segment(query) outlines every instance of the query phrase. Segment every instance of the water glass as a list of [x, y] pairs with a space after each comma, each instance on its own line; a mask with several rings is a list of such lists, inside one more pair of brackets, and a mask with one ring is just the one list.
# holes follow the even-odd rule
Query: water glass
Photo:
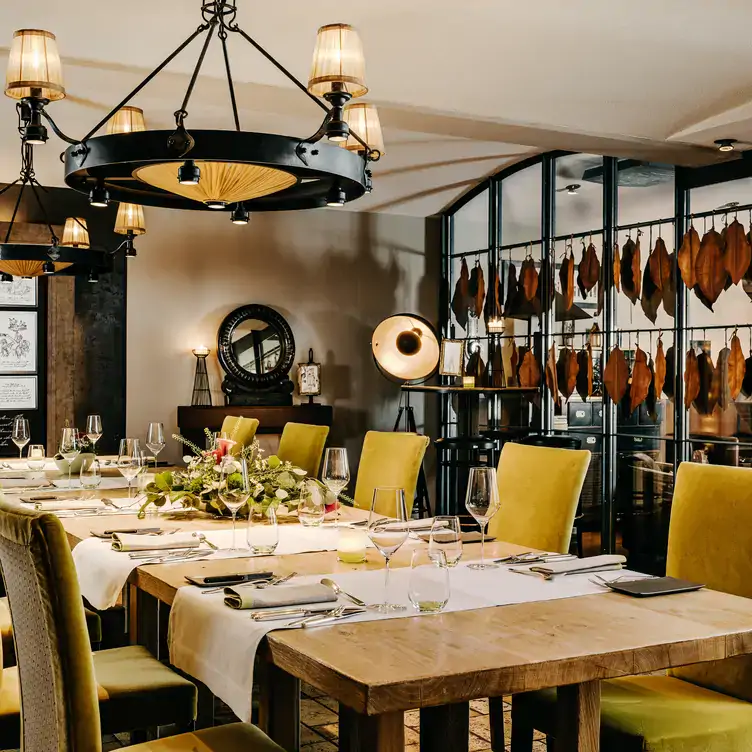
[[89, 498], [93, 497], [94, 493], [101, 483], [102, 477], [99, 461], [95, 459], [87, 466], [83, 462], [80, 472], [80, 482], [82, 490], [82, 497]]
[[19, 459], [22, 459], [23, 448], [30, 442], [30, 434], [29, 421], [22, 416], [16, 416], [13, 423], [11, 439], [19, 450]]
[[140, 443], [138, 439], [132, 438], [122, 438], [120, 444], [117, 461], [117, 466], [121, 473], [126, 479], [128, 484], [128, 499], [132, 500], [131, 482], [139, 475], [143, 468], [143, 455], [140, 448]]
[[444, 609], [450, 597], [450, 585], [449, 570], [443, 550], [433, 554], [423, 549], [414, 551], [412, 555], [408, 594], [410, 602], [417, 611], [424, 613], [437, 613]]
[[497, 564], [485, 562], [484, 554], [485, 534], [487, 525], [490, 520], [497, 512], [500, 506], [496, 472], [495, 468], [489, 467], [472, 467], [470, 471], [465, 504], [468, 511], [474, 518], [481, 529], [481, 559], [479, 563], [470, 564], [469, 568], [479, 570], [498, 568]]
[[152, 452], [155, 460], [155, 468], [157, 465], [157, 458], [159, 454], [165, 446], [164, 427], [161, 422], [150, 422], [147, 433], [146, 444], [147, 448]]
[[252, 554], [273, 554], [277, 547], [279, 540], [278, 524], [274, 505], [270, 504], [268, 508], [261, 513], [249, 514], [246, 535], [247, 544]]
[[34, 444], [33, 445], [29, 445], [27, 457], [27, 465], [31, 471], [39, 471], [44, 470], [46, 462], [45, 451], [44, 445]]
[[430, 559], [438, 561], [442, 555], [447, 567], [454, 567], [461, 560], [463, 548], [459, 516], [436, 516], [432, 524], [429, 542], [428, 554]]
[[248, 501], [250, 497], [250, 485], [247, 467], [245, 460], [237, 460], [228, 456], [222, 459], [220, 467], [220, 478], [218, 492], [219, 499], [232, 514], [232, 547], [228, 550], [235, 552], [242, 551], [236, 545], [236, 519], [237, 513]]
[[325, 511], [325, 502], [324, 493], [320, 486], [314, 480], [306, 480], [301, 489], [300, 503], [298, 507], [298, 515], [300, 524], [304, 526], [317, 526], [321, 525], [324, 519]]
[[[345, 448], [334, 447], [326, 449], [322, 473], [322, 481], [334, 496], [338, 498], [339, 494], [346, 488], [350, 480], [350, 473], [347, 452]], [[337, 500], [336, 505], [337, 514], [336, 512], [337, 522], [339, 515], [339, 503]]]
[[101, 416], [99, 415], [93, 414], [87, 416], [86, 431], [87, 438], [91, 441], [94, 454], [96, 454], [96, 443], [101, 438], [103, 431]]
[[74, 427], [63, 427], [59, 451], [63, 458], [68, 463], [68, 488], [71, 488], [71, 467], [73, 462], [79, 454], [81, 450], [81, 446], [79, 438], [78, 429]]

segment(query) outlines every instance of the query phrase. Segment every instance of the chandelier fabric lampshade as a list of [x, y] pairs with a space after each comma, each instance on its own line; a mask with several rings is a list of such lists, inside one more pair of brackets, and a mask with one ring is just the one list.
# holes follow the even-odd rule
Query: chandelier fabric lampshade
[[383, 320], [374, 331], [371, 344], [373, 357], [380, 371], [390, 379], [405, 383], [417, 383], [427, 380], [436, 370], [439, 363], [440, 353], [438, 340], [432, 326], [422, 317], [410, 314], [398, 314]]
[[68, 217], [65, 223], [61, 245], [68, 247], [79, 248], [90, 248], [90, 242], [87, 224], [85, 218], [80, 218]]
[[[50, 263], [40, 260], [0, 260], [0, 273], [5, 273], [15, 277], [36, 277], [44, 275], [44, 268], [45, 263]], [[55, 273], [59, 272], [73, 265], [67, 262], [54, 262]]]
[[33, 29], [22, 29], [15, 31], [10, 49], [6, 72], [5, 95], [15, 99], [22, 99], [32, 97], [53, 101], [63, 99], [66, 95], [63, 83], [62, 68], [55, 35], [48, 31]]
[[145, 120], [143, 110], [137, 107], [129, 106], [123, 106], [108, 120], [106, 131], [108, 135], [138, 132], [146, 130]]
[[[377, 109], [373, 104], [364, 102], [350, 103], [344, 109], [344, 120], [352, 131], [358, 134], [368, 145], [372, 149], [378, 151], [381, 156], [385, 155], [384, 141]], [[351, 134], [343, 145], [346, 149], [358, 152], [365, 148]]]
[[319, 28], [307, 90], [318, 97], [334, 91], [344, 91], [352, 97], [360, 97], [368, 92], [365, 82], [365, 62], [362, 44], [358, 32], [349, 24], [330, 24]]
[[139, 205], [127, 203], [119, 203], [114, 229], [115, 233], [126, 235], [131, 232], [134, 235], [141, 235], [146, 233], [146, 229], [144, 216], [143, 207]]

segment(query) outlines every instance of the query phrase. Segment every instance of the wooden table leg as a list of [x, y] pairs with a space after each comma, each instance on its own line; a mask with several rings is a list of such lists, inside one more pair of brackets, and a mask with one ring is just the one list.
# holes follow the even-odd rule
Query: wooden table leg
[[[404, 713], [400, 711], [373, 716], [366, 716], [340, 704], [339, 711], [339, 752], [404, 752]], [[443, 747], [448, 750], [452, 747]]]
[[469, 703], [463, 702], [441, 706], [421, 708], [420, 713], [420, 752], [444, 752], [448, 750], [455, 752], [466, 752], [469, 747]]
[[263, 660], [261, 664], [259, 680], [260, 689], [259, 696], [259, 726], [278, 744], [288, 752], [297, 752], [300, 748], [300, 680], [277, 667], [268, 660]]
[[581, 683], [559, 687], [557, 691], [556, 732], [555, 752], [600, 752], [600, 681], [590, 681]]

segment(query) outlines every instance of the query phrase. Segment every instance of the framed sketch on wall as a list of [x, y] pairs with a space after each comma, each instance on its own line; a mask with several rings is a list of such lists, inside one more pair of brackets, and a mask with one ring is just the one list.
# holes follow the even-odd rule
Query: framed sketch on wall
[[443, 339], [441, 343], [439, 374], [446, 376], [461, 376], [463, 373], [465, 349], [465, 342], [460, 340]]
[[0, 376], [0, 410], [37, 410], [37, 376]]
[[26, 306], [33, 307], [37, 305], [37, 294], [38, 280], [36, 277], [32, 278], [13, 277], [12, 282], [0, 284], [0, 306]]
[[0, 373], [8, 374], [13, 373], [36, 373], [37, 347], [37, 312], [10, 310], [0, 310]]

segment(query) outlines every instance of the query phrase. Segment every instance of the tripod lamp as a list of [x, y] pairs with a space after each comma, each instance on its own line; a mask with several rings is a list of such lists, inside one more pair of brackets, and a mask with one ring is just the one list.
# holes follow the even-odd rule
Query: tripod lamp
[[398, 314], [384, 319], [374, 330], [371, 343], [372, 353], [377, 366], [382, 374], [391, 380], [408, 384], [417, 384], [426, 380], [435, 373], [439, 362], [439, 344], [431, 324], [420, 316], [409, 314]]

